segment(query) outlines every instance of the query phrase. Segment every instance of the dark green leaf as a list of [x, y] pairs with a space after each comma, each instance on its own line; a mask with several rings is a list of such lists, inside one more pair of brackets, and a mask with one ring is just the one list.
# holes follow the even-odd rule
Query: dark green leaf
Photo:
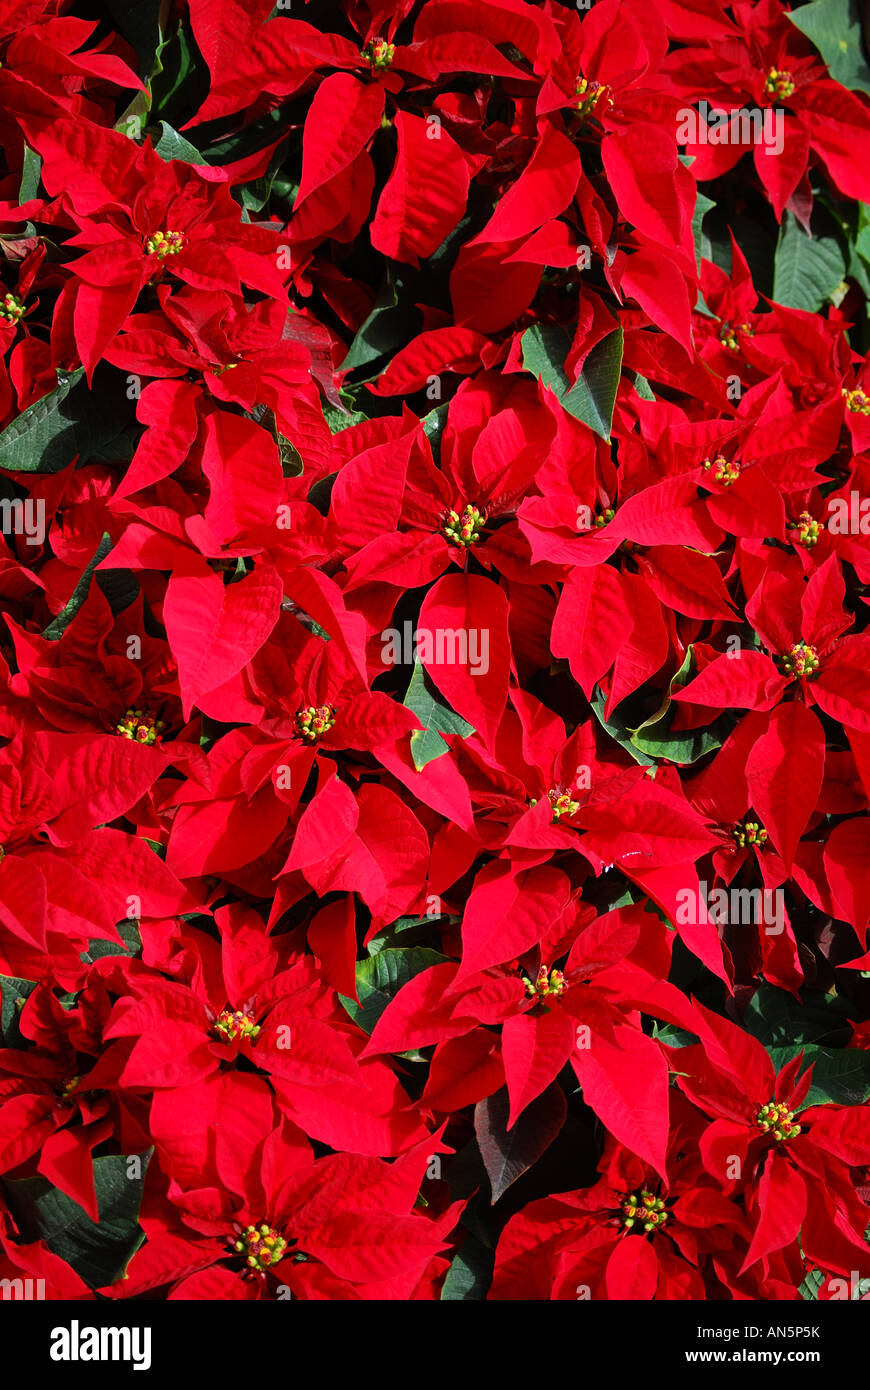
[[[813, 1066], [811, 1086], [805, 1103], [806, 1107], [825, 1104], [862, 1105], [870, 1096], [870, 1054], [859, 1049], [845, 1049], [833, 1050], [810, 1044], [803, 1048], [803, 1072], [812, 1062]], [[787, 1064], [801, 1048], [792, 1045], [787, 1047], [767, 1048], [775, 1066], [779, 1070]]]
[[37, 196], [40, 180], [43, 159], [25, 144], [21, 180], [19, 190], [19, 203], [23, 204], [33, 199]]
[[413, 760], [418, 772], [430, 762], [448, 751], [448, 746], [440, 733], [457, 734], [464, 738], [475, 732], [474, 727], [452, 710], [437, 693], [426, 675], [421, 663], [416, 660], [413, 674], [403, 703], [415, 714], [424, 728], [411, 733], [410, 747]]
[[371, 1033], [382, 1013], [404, 984], [422, 971], [447, 960], [441, 953], [425, 947], [387, 948], [357, 963], [356, 978], [359, 1003], [343, 995], [339, 995], [342, 1004], [352, 1019], [367, 1033]]
[[137, 921], [128, 919], [118, 924], [117, 930], [123, 941], [124, 945], [105, 939], [96, 939], [89, 942], [87, 950], [81, 953], [80, 958], [83, 964], [92, 964], [95, 960], [108, 956], [121, 956], [130, 957], [140, 955], [142, 947], [142, 942]]
[[388, 279], [382, 288], [370, 313], [359, 329], [341, 366], [342, 373], [370, 367], [385, 355], [392, 355], [413, 336], [413, 329], [410, 323], [408, 310], [404, 303], [400, 303], [401, 279]]
[[817, 0], [786, 14], [792, 23], [807, 36], [820, 52], [829, 70], [830, 76], [845, 87], [870, 94], [870, 71], [862, 43], [861, 21], [858, 0]]
[[710, 199], [698, 190], [696, 197], [696, 203], [692, 222], [696, 261], [699, 271], [703, 250], [703, 223], [706, 213], [716, 206], [715, 201]]
[[581, 375], [573, 385], [569, 382], [564, 365], [570, 345], [568, 337], [560, 327], [538, 323], [531, 326], [522, 336], [523, 362], [525, 369], [531, 372], [555, 393], [564, 409], [591, 428], [605, 440], [609, 440], [613, 411], [621, 369], [623, 346], [623, 330], [618, 327], [594, 347], [586, 359]]
[[767, 1047], [783, 1049], [791, 1045], [795, 1052], [803, 1045], [812, 1043], [836, 1046], [839, 1041], [846, 1042], [851, 1031], [848, 1023], [849, 1007], [844, 999], [805, 989], [800, 999], [765, 982], [756, 990], [743, 1015], [743, 1027]]
[[870, 265], [870, 204], [858, 203], [858, 217], [857, 234], [855, 242], [855, 249], [860, 257]]
[[194, 165], [205, 165], [206, 161], [201, 152], [189, 141], [175, 130], [166, 121], [160, 120], [161, 134], [154, 147], [157, 154], [166, 161], [175, 160]]
[[105, 4], [116, 28], [135, 50], [139, 65], [139, 74], [144, 80], [149, 77], [153, 69], [155, 53], [161, 42], [160, 10], [167, 8], [164, 0], [105, 0]]
[[668, 693], [661, 708], [629, 733], [631, 744], [645, 755], [684, 766], [692, 763], [711, 751], [720, 747], [730, 729], [730, 719], [727, 714], [719, 717], [708, 727], [671, 731], [676, 715], [676, 708], [671, 699], [674, 692], [688, 683], [694, 671], [694, 660], [690, 646], [680, 668], [671, 680]]
[[[222, 139], [209, 141], [204, 151], [208, 164], [216, 166], [231, 163], [265, 148], [286, 133], [291, 121], [290, 107], [286, 105], [274, 109], [262, 118], [247, 125], [232, 135]], [[289, 185], [284, 196], [295, 196], [295, 185]]]
[[[87, 598], [96, 567], [110, 552], [113, 545], [110, 534], [105, 532], [97, 550], [82, 575], [65, 607], [43, 631], [42, 636], [48, 640], [59, 640]], [[106, 577], [104, 582], [102, 574], [97, 579], [107, 598], [114, 613], [123, 611], [135, 597], [138, 590], [138, 584], [127, 572], [119, 570]]]
[[652, 1035], [657, 1041], [669, 1047], [677, 1048], [692, 1045], [698, 1041], [697, 1036], [677, 1027], [672, 1024], [661, 1025], [654, 1022]]
[[798, 1289], [799, 1294], [804, 1300], [812, 1301], [817, 1299], [819, 1290], [824, 1282], [825, 1277], [822, 1271], [817, 1269], [813, 1269], [808, 1272]]
[[439, 443], [448, 417], [448, 404], [444, 403], [433, 408], [422, 420], [423, 429], [434, 451], [436, 444]]
[[24, 1043], [17, 1024], [23, 1003], [36, 987], [35, 982], [16, 977], [0, 976], [0, 1041], [4, 1047], [19, 1047]]
[[0, 433], [0, 468], [16, 472], [57, 473], [77, 459], [80, 464], [88, 462], [97, 451], [119, 436], [133, 414], [133, 403], [127, 397], [119, 378], [113, 375], [111, 382], [103, 375], [91, 392], [84, 383], [82, 368], [70, 373], [58, 373], [58, 387], [28, 408]]
[[469, 1236], [453, 1259], [443, 1284], [440, 1297], [442, 1301], [484, 1301], [491, 1281], [495, 1253], [474, 1236]]
[[368, 417], [363, 412], [351, 410], [347, 411], [340, 410], [330, 402], [324, 400], [321, 405], [323, 414], [332, 434], [336, 434], [353, 425], [365, 422]]
[[[402, 916], [366, 942], [366, 950], [371, 955], [375, 955], [387, 947], [399, 944], [404, 946], [422, 944], [425, 940], [440, 932], [449, 924], [458, 923], [462, 919], [457, 915], [442, 913], [435, 913], [419, 917]], [[402, 937], [401, 943], [397, 943], [396, 937]]]
[[[103, 1157], [93, 1160], [94, 1181], [100, 1220], [95, 1224], [79, 1205], [40, 1176], [5, 1182], [10, 1205], [28, 1240], [43, 1239], [51, 1251], [69, 1264], [92, 1289], [104, 1287], [123, 1277], [130, 1260], [145, 1240], [138, 1219], [146, 1170], [151, 1154], [151, 1149], [140, 1155]], [[139, 1176], [130, 1160], [139, 1159]]]
[[172, 124], [183, 124], [188, 112], [195, 111], [204, 98], [208, 87], [207, 69], [184, 22], [180, 20], [159, 46], [153, 59], [150, 84], [154, 114], [167, 120]]
[[59, 640], [85, 601], [90, 590], [91, 581], [96, 567], [106, 556], [113, 547], [110, 534], [105, 532], [97, 550], [79, 580], [70, 598], [64, 608], [43, 631], [42, 636], [48, 640]]
[[781, 227], [775, 261], [773, 300], [788, 307], [816, 313], [829, 302], [846, 275], [847, 263], [844, 251], [839, 239], [832, 230], [809, 237], [791, 213], [786, 211]]
[[635, 761], [644, 766], [655, 766], [655, 759], [645, 753], [633, 743], [630, 730], [620, 715], [618, 709], [611, 712], [610, 718], [606, 719], [604, 713], [607, 701], [606, 696], [597, 685], [589, 702], [600, 724], [631, 756]]
[[636, 371], [633, 375], [633, 383], [636, 393], [643, 399], [649, 401], [655, 401], [656, 397], [646, 377]]

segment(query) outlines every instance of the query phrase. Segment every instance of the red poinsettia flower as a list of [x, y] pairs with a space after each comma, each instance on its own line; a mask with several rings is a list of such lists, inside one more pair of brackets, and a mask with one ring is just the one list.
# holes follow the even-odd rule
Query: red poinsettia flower
[[809, 706], [818, 705], [823, 712], [863, 732], [870, 731], [870, 710], [864, 673], [870, 660], [870, 637], [862, 633], [844, 635], [853, 624], [852, 615], [843, 608], [845, 585], [837, 558], [832, 554], [801, 590], [770, 568], [746, 606], [746, 613], [770, 653], [741, 648], [712, 658], [689, 684], [674, 694], [675, 700], [718, 708], [771, 709], [785, 696], [794, 693]]
[[738, 1204], [724, 1196], [693, 1156], [676, 1159], [684, 1131], [677, 1131], [671, 1142], [674, 1150], [670, 1184], [664, 1184], [658, 1173], [621, 1145], [610, 1142], [602, 1166], [606, 1172], [595, 1185], [583, 1191], [564, 1193], [533, 1202], [508, 1222], [499, 1242], [490, 1299], [606, 1300], [699, 1299], [715, 1296], [699, 1267], [712, 1270], [713, 1256], [745, 1245], [747, 1222]]
[[866, 121], [867, 109], [861, 98], [831, 79], [804, 36], [789, 20], [788, 11], [773, 0], [733, 5], [734, 22], [730, 32], [721, 32], [728, 20], [723, 11], [719, 33], [709, 33], [702, 48], [690, 43], [674, 51], [662, 65], [662, 79], [691, 103], [705, 99], [713, 109], [731, 112], [746, 107], [770, 113], [768, 141], [728, 139], [686, 139], [687, 154], [695, 157], [691, 173], [705, 180], [729, 170], [750, 147], [753, 151], [755, 168], [779, 220], [785, 207], [792, 204], [806, 220], [813, 201], [806, 176], [809, 163], [821, 163], [837, 186], [848, 196], [866, 200], [870, 191], [865, 171], [850, 155]]
[[701, 1109], [715, 1118], [698, 1141], [704, 1168], [731, 1192], [743, 1191], [753, 1227], [752, 1239], [743, 1263], [743, 1269], [790, 1244], [799, 1233], [806, 1258], [847, 1274], [855, 1267], [870, 1272], [870, 1256], [863, 1238], [867, 1208], [856, 1196], [848, 1170], [870, 1162], [870, 1110], [866, 1107], [804, 1106], [811, 1084], [811, 1068], [801, 1073], [802, 1053], [777, 1072], [766, 1050], [753, 1037], [697, 1003], [699, 1046], [671, 1050], [679, 1088]]
[[28, 1164], [85, 1209], [94, 1222], [99, 1219], [91, 1157], [92, 1151], [123, 1128], [125, 1140], [133, 1146], [147, 1147], [144, 1107], [116, 1106], [106, 1088], [112, 1079], [112, 1067], [104, 1063], [101, 1030], [111, 1007], [106, 991], [95, 981], [80, 994], [73, 1009], [64, 1008], [49, 983], [38, 985], [26, 1000], [16, 1022], [22, 1039], [31, 1045], [25, 1049], [0, 1047], [0, 1173], [22, 1175]]

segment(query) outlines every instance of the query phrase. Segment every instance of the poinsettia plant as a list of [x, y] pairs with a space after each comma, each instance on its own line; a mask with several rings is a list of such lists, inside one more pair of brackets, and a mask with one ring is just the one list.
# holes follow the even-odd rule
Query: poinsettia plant
[[862, 146], [870, 120], [870, 62], [848, 4], [778, 0], [346, 0], [273, 6], [272, 0], [97, 0], [81, 18], [71, 0], [0, 0], [0, 1281], [68, 1301], [821, 1300], [870, 1297], [870, 182]]

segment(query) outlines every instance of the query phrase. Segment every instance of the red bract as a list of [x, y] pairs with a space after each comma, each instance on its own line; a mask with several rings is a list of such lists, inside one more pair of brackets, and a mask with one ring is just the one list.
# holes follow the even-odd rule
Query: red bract
[[[738, 1206], [726, 1198], [699, 1167], [697, 1160], [684, 1159], [674, 1172], [670, 1186], [662, 1185], [659, 1175], [621, 1146], [611, 1146], [605, 1177], [584, 1192], [568, 1193], [533, 1203], [507, 1225], [498, 1252], [490, 1299], [616, 1300], [703, 1299], [714, 1291], [725, 1292], [713, 1273], [717, 1255], [725, 1255], [745, 1240], [745, 1217]], [[712, 1286], [706, 1286], [700, 1267], [711, 1270]]]
[[751, 1183], [746, 1205], [754, 1230], [743, 1269], [790, 1244], [800, 1231], [806, 1257], [847, 1274], [855, 1264], [870, 1270], [865, 1240], [866, 1209], [853, 1190], [849, 1169], [866, 1166], [870, 1157], [870, 1115], [866, 1109], [856, 1111], [837, 1106], [804, 1107], [811, 1082], [811, 1068], [800, 1075], [801, 1055], [777, 1073], [768, 1055], [758, 1042], [699, 1006], [699, 1047], [680, 1050], [678, 1086], [705, 1112], [717, 1117], [699, 1138], [699, 1151], [706, 1170], [733, 1190]]
[[[870, 190], [861, 143], [870, 103], [855, 25], [837, 34], [837, 7], [758, 0], [543, 0], [338, 0], [330, 6], [242, 0], [88, 7], [100, 20], [75, 18], [70, 0], [0, 7], [0, 1291], [85, 1301], [791, 1301], [861, 1297], [869, 1277], [870, 573]], [[257, 1341], [247, 1371], [271, 1365]]]
[[[771, 111], [781, 128], [781, 158], [761, 149], [755, 149], [755, 169], [779, 217], [805, 179], [808, 161], [821, 159], [834, 182], [849, 197], [866, 198], [870, 188], [860, 162], [850, 158], [850, 149], [866, 117], [862, 100], [826, 77], [825, 68], [776, 0], [764, 0], [759, 4], [742, 3], [733, 7], [736, 23], [730, 34], [709, 34], [704, 50], [684, 46], [663, 65], [667, 85], [691, 102], [703, 95], [714, 108], [730, 110], [758, 105]], [[744, 153], [746, 146], [738, 141], [731, 145], [695, 140], [687, 141], [687, 152], [699, 157], [695, 177], [707, 178], [724, 172]]]
[[837, 558], [833, 556], [802, 587], [795, 589], [786, 577], [769, 570], [746, 607], [746, 615], [771, 655], [756, 651], [738, 649], [714, 658], [692, 682], [676, 694], [675, 699], [724, 709], [727, 705], [750, 709], [770, 709], [788, 693], [796, 692], [808, 706], [815, 704], [828, 715], [861, 732], [870, 732], [870, 712], [865, 677], [870, 657], [870, 638], [865, 634], [842, 635], [852, 626], [851, 616], [842, 609], [844, 584]]

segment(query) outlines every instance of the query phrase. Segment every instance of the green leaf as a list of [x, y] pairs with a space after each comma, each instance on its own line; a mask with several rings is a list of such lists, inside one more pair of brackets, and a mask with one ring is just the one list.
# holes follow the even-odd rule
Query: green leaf
[[341, 410], [330, 402], [323, 400], [321, 404], [322, 412], [332, 434], [338, 433], [351, 426], [365, 422], [368, 418], [363, 412], [353, 410], [347, 411]]
[[164, 120], [160, 121], [161, 133], [159, 139], [154, 146], [155, 152], [166, 161], [175, 160], [194, 165], [205, 165], [206, 161], [201, 152]]
[[696, 262], [700, 271], [703, 246], [703, 223], [706, 213], [716, 206], [716, 202], [699, 191], [696, 195], [696, 201], [692, 224]]
[[155, 115], [164, 118], [174, 125], [183, 124], [188, 114], [192, 115], [203, 101], [208, 88], [208, 76], [207, 69], [184, 22], [179, 19], [173, 32], [167, 32], [155, 53], [150, 74], [150, 87]]
[[105, 0], [105, 4], [115, 27], [135, 50], [139, 66], [139, 74], [144, 80], [149, 77], [153, 69], [155, 53], [162, 39], [160, 20], [161, 10], [167, 8], [164, 0]]
[[[773, 300], [788, 307], [816, 313], [831, 300], [832, 296], [844, 279], [847, 269], [846, 257], [838, 237], [831, 232], [808, 236], [792, 213], [786, 212], [781, 226], [775, 260]], [[832, 227], [832, 220], [826, 219]]]
[[[388, 276], [370, 313], [357, 332], [341, 367], [342, 372], [351, 372], [363, 368], [369, 368], [384, 356], [393, 354], [413, 336], [408, 310], [404, 301], [400, 302], [400, 293], [404, 287], [401, 278], [392, 279]], [[370, 371], [369, 379], [376, 373]]]
[[634, 747], [654, 759], [660, 759], [684, 766], [693, 763], [709, 752], [720, 747], [730, 728], [730, 717], [726, 714], [719, 716], [711, 725], [701, 728], [672, 731], [671, 727], [676, 717], [676, 708], [671, 698], [675, 690], [687, 684], [693, 672], [694, 660], [690, 646], [680, 668], [673, 677], [661, 708], [630, 732], [630, 742]]
[[[153, 1149], [140, 1155], [100, 1157], [93, 1161], [94, 1182], [100, 1220], [95, 1224], [79, 1205], [40, 1176], [5, 1182], [10, 1205], [27, 1240], [43, 1239], [51, 1251], [69, 1264], [92, 1289], [104, 1287], [123, 1277], [131, 1259], [144, 1242], [144, 1234], [137, 1223], [147, 1166]], [[130, 1161], [138, 1158], [139, 1177]]]
[[[860, 1049], [845, 1049], [833, 1050], [810, 1044], [803, 1048], [803, 1073], [812, 1062], [813, 1066], [811, 1086], [805, 1103], [806, 1107], [827, 1104], [861, 1105], [870, 1097], [870, 1054]], [[792, 1045], [787, 1047], [767, 1048], [775, 1066], [779, 1070], [792, 1060], [800, 1049]]]
[[572, 386], [563, 368], [570, 345], [568, 335], [558, 326], [537, 323], [527, 329], [522, 336], [523, 366], [553, 391], [565, 410], [584, 423], [604, 439], [609, 441], [613, 411], [621, 369], [623, 346], [623, 331], [619, 326], [593, 348], [586, 359], [581, 375]]
[[[231, 163], [265, 148], [287, 133], [293, 122], [290, 106], [286, 104], [275, 108], [262, 118], [247, 125], [232, 135], [218, 140], [209, 140], [205, 152], [207, 161], [210, 165], [219, 166]], [[284, 185], [286, 196], [292, 201], [298, 186], [294, 184]]]
[[343, 995], [339, 995], [340, 1001], [352, 1019], [367, 1033], [371, 1033], [381, 1015], [403, 985], [427, 968], [444, 962], [447, 958], [438, 952], [426, 947], [392, 948], [387, 947], [375, 955], [358, 962], [356, 968], [356, 980], [359, 1003]]
[[[96, 568], [112, 549], [113, 543], [109, 533], [104, 533], [97, 550], [79, 580], [70, 598], [62, 611], [44, 629], [42, 635], [46, 640], [59, 640], [87, 598]], [[98, 584], [108, 601], [113, 615], [122, 612], [134, 600], [138, 591], [138, 581], [125, 570], [112, 571], [97, 575]]]
[[42, 158], [25, 144], [22, 168], [22, 175], [19, 190], [19, 203], [23, 204], [35, 198], [39, 188], [42, 165]]
[[[62, 414], [62, 408], [72, 390], [82, 379], [84, 372], [81, 368], [71, 373], [58, 373], [58, 387], [35, 402], [0, 433], [0, 467], [12, 471], [41, 472], [58, 472], [70, 461], [65, 451], [57, 447], [57, 440], [66, 427], [74, 431], [75, 425], [69, 411]], [[39, 467], [47, 455], [48, 466]]]
[[123, 941], [123, 946], [110, 940], [100, 939], [89, 941], [87, 950], [81, 953], [80, 958], [83, 964], [92, 964], [95, 960], [108, 956], [122, 956], [127, 957], [138, 956], [143, 948], [137, 920], [127, 919], [117, 925], [117, 930]]
[[755, 287], [758, 292], [772, 297], [775, 239], [767, 225], [735, 212], [732, 206], [717, 205], [705, 218], [702, 237], [702, 248], [704, 257], [720, 267], [730, 276], [732, 272], [732, 234], [749, 265]]
[[857, 235], [855, 241], [855, 249], [865, 262], [870, 263], [870, 204], [858, 203], [858, 220]]
[[102, 373], [93, 391], [83, 381], [84, 371], [80, 368], [70, 373], [58, 373], [58, 386], [29, 407], [0, 433], [0, 468], [14, 472], [37, 473], [57, 473], [77, 459], [80, 464], [88, 462], [97, 452], [119, 436], [132, 415], [133, 408], [117, 376], [110, 383]]
[[638, 395], [643, 399], [649, 401], [655, 401], [656, 397], [646, 377], [639, 372], [635, 372], [632, 377], [634, 388]]
[[445, 1278], [440, 1297], [441, 1301], [483, 1301], [490, 1286], [494, 1261], [494, 1252], [474, 1236], [469, 1236], [455, 1255]]
[[439, 913], [420, 917], [404, 916], [391, 923], [375, 936], [368, 939], [366, 949], [369, 955], [375, 955], [388, 947], [396, 945], [396, 937], [401, 936], [408, 939], [402, 942], [403, 945], [417, 944], [424, 939], [442, 930], [447, 926], [461, 922], [461, 916], [445, 913]]
[[687, 766], [697, 761], [711, 751], [721, 747], [727, 732], [727, 717], [718, 720], [706, 728], [670, 732], [669, 726], [673, 718], [673, 707], [669, 707], [666, 715], [649, 726], [641, 725], [631, 736], [631, 744], [654, 759], [661, 759], [679, 766]]
[[807, 1301], [812, 1301], [817, 1299], [819, 1290], [824, 1282], [825, 1277], [822, 1270], [814, 1269], [809, 1271], [803, 1280], [798, 1290], [800, 1296]]
[[435, 407], [424, 416], [421, 421], [425, 433], [434, 449], [435, 445], [440, 442], [448, 417], [448, 402]]
[[807, 36], [820, 52], [827, 66], [831, 77], [849, 89], [870, 94], [870, 68], [865, 57], [862, 41], [861, 21], [858, 0], [816, 0], [786, 15], [792, 23]]
[[824, 994], [820, 991], [804, 990], [800, 999], [764, 981], [755, 992], [743, 1015], [743, 1026], [767, 1048], [792, 1048], [792, 1055], [804, 1044], [817, 1044], [835, 1047], [848, 1040], [851, 1030], [848, 1020], [849, 1006], [843, 998]]
[[0, 1043], [6, 1047], [19, 1047], [24, 1043], [17, 1024], [23, 1004], [36, 987], [36, 982], [17, 977], [0, 976]]
[[697, 1036], [672, 1024], [661, 1025], [654, 1021], [653, 1023], [652, 1036], [659, 1042], [669, 1047], [678, 1048], [692, 1045], [698, 1042]]
[[85, 601], [90, 590], [91, 581], [96, 567], [108, 554], [112, 548], [112, 542], [110, 534], [105, 532], [98, 548], [79, 580], [70, 598], [64, 608], [43, 631], [42, 636], [47, 640], [59, 640]]
[[403, 704], [416, 715], [424, 729], [413, 731], [410, 738], [410, 749], [415, 766], [419, 772], [431, 761], [441, 756], [448, 751], [448, 745], [440, 735], [444, 733], [457, 734], [464, 738], [475, 732], [474, 727], [452, 710], [440, 697], [429, 680], [421, 663], [416, 660], [413, 674]]
[[613, 711], [607, 720], [603, 714], [608, 699], [597, 685], [589, 702], [599, 722], [606, 732], [626, 750], [636, 762], [644, 766], [655, 766], [655, 759], [644, 752], [633, 743], [630, 730], [620, 715], [618, 709]]

